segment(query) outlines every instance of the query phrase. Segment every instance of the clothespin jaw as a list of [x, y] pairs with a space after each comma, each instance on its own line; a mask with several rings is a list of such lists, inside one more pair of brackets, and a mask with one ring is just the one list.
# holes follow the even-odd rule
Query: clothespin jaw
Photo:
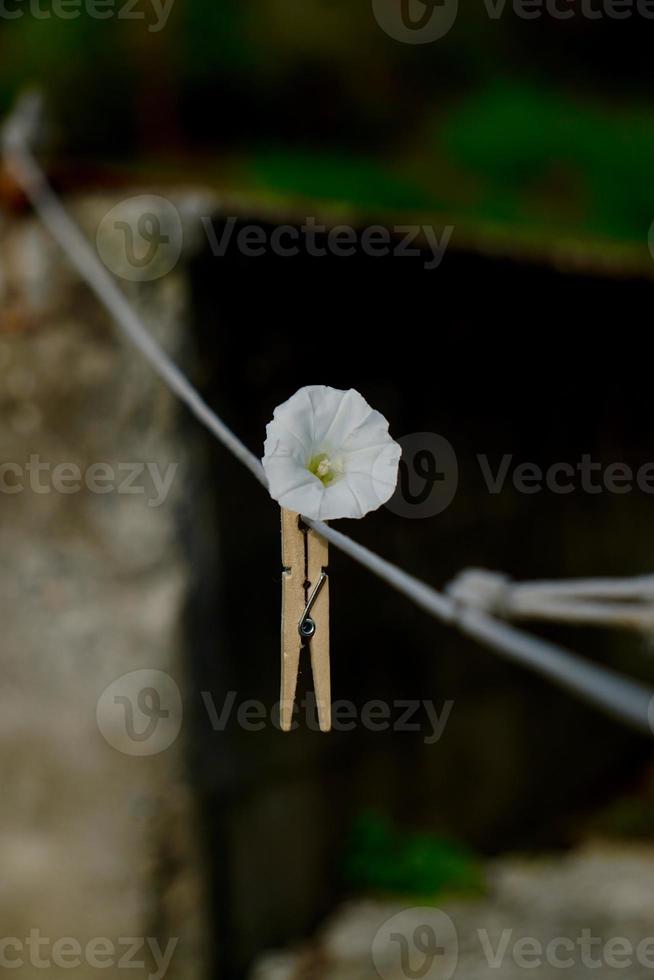
[[319, 724], [321, 731], [329, 731], [331, 727], [331, 707], [329, 641], [329, 585], [327, 572], [328, 558], [328, 544], [324, 539], [303, 524], [298, 514], [281, 508], [283, 573], [282, 578], [281, 672], [280, 723], [283, 731], [291, 730], [293, 709], [296, 693], [300, 654], [303, 647], [309, 646]]

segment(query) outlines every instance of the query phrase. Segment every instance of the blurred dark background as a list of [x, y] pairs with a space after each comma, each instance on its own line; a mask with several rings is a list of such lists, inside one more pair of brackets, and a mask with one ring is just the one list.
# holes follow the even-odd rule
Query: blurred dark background
[[[212, 275], [215, 257], [200, 258], [193, 268], [202, 363], [213, 365], [205, 393], [251, 446], [257, 446], [273, 408], [306, 381], [328, 377], [338, 388], [356, 385], [391, 419], [397, 436], [420, 431], [441, 433], [453, 444], [459, 462], [459, 487], [451, 505], [436, 517], [411, 521], [382, 509], [360, 523], [342, 522], [347, 533], [439, 588], [468, 566], [506, 570], [517, 579], [639, 574], [650, 569], [649, 494], [520, 494], [508, 485], [497, 496], [488, 493], [476, 456], [486, 454], [495, 472], [505, 452], [543, 468], [590, 454], [595, 463], [624, 462], [636, 469], [650, 458], [648, 364], [637, 355], [642, 331], [627, 309], [642, 309], [650, 292], [650, 283], [559, 274], [545, 267], [448, 252], [434, 280], [416, 262], [371, 258], [246, 259], [235, 251], [221, 259], [226, 284], [217, 297]], [[298, 938], [354, 886], [412, 893], [425, 873], [439, 875], [440, 855], [427, 853], [391, 881], [376, 874], [385, 854], [370, 844], [379, 828], [365, 824], [370, 814], [380, 815], [407, 836], [417, 833], [465, 845], [477, 855], [570, 848], [595, 832], [650, 837], [651, 751], [649, 742], [433, 621], [341, 554], [332, 553], [333, 696], [361, 707], [370, 700], [432, 699], [438, 712], [449, 698], [455, 702], [441, 741], [426, 745], [426, 719], [415, 733], [367, 731], [363, 726], [325, 738], [302, 725], [294, 734], [211, 733], [205, 718], [204, 757], [196, 759], [209, 815], [223, 844], [217, 899], [224, 909], [237, 909], [232, 890], [246, 888], [253, 941], [274, 946], [290, 933]], [[274, 704], [279, 686], [276, 652], [279, 531], [253, 480], [214, 446], [215, 520], [227, 570], [218, 602], [211, 595], [198, 621], [208, 623], [198, 686]], [[540, 632], [594, 660], [654, 681], [649, 641], [612, 631], [536, 627]], [[360, 856], [360, 878], [349, 876], [352, 847]], [[215, 658], [215, 635], [231, 656]], [[252, 580], [254, 554], [262, 574], [261, 583]], [[256, 594], [257, 616], [248, 617], [250, 595]], [[243, 923], [235, 925], [235, 949], [243, 939]], [[284, 872], [287, 853], [293, 853], [292, 873]], [[264, 867], [268, 887], [257, 888]], [[390, 845], [385, 860], [399, 860]], [[266, 827], [257, 842], [253, 826]]]
[[[620, 20], [606, 14], [602, 0], [565, 2], [566, 19], [556, 19], [544, 7], [539, 18], [527, 20], [508, 3], [493, 17], [490, 0], [462, 4], [450, 30], [434, 43], [403, 44], [380, 28], [370, 3], [352, 4], [342, 0], [260, 0], [246, 5], [226, 0], [187, 0], [164, 7], [118, 0], [96, 20], [74, 5], [67, 19], [55, 16], [49, 0], [31, 7], [23, 0], [6, 0], [6, 15], [0, 21], [0, 108], [7, 109], [19, 88], [38, 83], [48, 91], [61, 156], [70, 155], [77, 185], [84, 177], [83, 159], [122, 172], [193, 179], [275, 201], [322, 200], [365, 210], [446, 213], [456, 224], [459, 244], [470, 239], [511, 249], [529, 246], [556, 252], [564, 241], [600, 261], [649, 262], [643, 251], [654, 206], [651, 174], [654, 161], [653, 117], [650, 105], [652, 82], [647, 60], [652, 24], [634, 3]], [[376, 0], [378, 8], [397, 9], [400, 0]]]

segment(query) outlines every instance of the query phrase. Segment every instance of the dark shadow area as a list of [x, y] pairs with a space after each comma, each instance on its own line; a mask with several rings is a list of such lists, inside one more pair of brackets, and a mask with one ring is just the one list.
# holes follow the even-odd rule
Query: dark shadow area
[[[654, 459], [649, 433], [651, 373], [639, 317], [652, 291], [646, 282], [600, 280], [448, 250], [440, 269], [426, 271], [420, 258], [246, 257], [231, 249], [220, 259], [204, 253], [193, 267], [193, 298], [204, 395], [224, 419], [259, 456], [272, 409], [305, 383], [357, 389], [390, 420], [393, 436], [430, 431], [449, 439], [458, 459], [459, 487], [451, 505], [440, 515], [414, 521], [380, 509], [361, 522], [341, 521], [344, 532], [438, 588], [468, 565], [501, 570], [519, 579], [643, 573], [651, 565], [650, 495], [639, 489], [613, 494], [601, 484], [607, 465], [624, 462], [635, 470]], [[452, 700], [452, 712], [438, 741], [423, 710], [411, 718], [418, 730], [370, 731], [357, 720], [351, 731], [324, 735], [309, 730], [302, 715], [297, 732], [281, 734], [268, 718], [257, 733], [241, 730], [235, 711], [251, 698], [271, 708], [278, 698], [280, 591], [279, 513], [276, 504], [221, 447], [212, 442], [206, 491], [207, 523], [200, 525], [200, 568], [203, 530], [219, 543], [220, 564], [199, 575], [193, 627], [198, 691], [209, 691], [219, 712], [233, 691], [234, 707], [220, 732], [201, 711], [195, 763], [212, 849], [223, 976], [239, 976], [259, 949], [288, 943], [308, 932], [348, 889], [343, 870], [346, 841], [357, 815], [373, 808], [402, 828], [440, 833], [488, 854], [517, 849], [564, 848], [574, 843], [583, 816], [638, 782], [652, 756], [649, 743], [553, 687], [437, 623], [334, 549], [330, 557], [333, 699], [351, 701], [357, 713], [372, 699], [391, 704], [429, 700], [438, 714]], [[618, 632], [533, 626], [534, 630], [597, 661], [653, 681], [654, 669], [646, 642]], [[592, 458], [592, 493], [577, 476], [571, 493], [520, 493], [511, 482], [518, 464], [580, 464], [585, 454]], [[506, 453], [510, 455], [505, 485], [493, 494], [484, 482], [480, 454], [496, 474]]]

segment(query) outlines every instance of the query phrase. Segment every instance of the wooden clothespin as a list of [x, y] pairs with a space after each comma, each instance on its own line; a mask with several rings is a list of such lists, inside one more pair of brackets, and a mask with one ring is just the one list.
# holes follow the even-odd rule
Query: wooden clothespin
[[331, 727], [331, 703], [329, 647], [329, 616], [328, 543], [304, 524], [297, 513], [281, 508], [282, 536], [282, 608], [280, 721], [282, 730], [288, 732], [291, 728], [301, 650], [309, 646], [320, 730], [329, 731]]

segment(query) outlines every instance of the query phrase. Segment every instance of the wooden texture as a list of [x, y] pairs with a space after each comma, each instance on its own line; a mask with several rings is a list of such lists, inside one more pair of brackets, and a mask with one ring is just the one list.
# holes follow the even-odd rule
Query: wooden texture
[[[331, 727], [330, 653], [329, 644], [329, 578], [327, 576], [312, 608], [311, 615], [316, 625], [316, 631], [310, 642], [312, 673], [320, 727], [322, 731], [329, 731]], [[308, 552], [308, 566], [309, 594], [318, 582], [323, 568], [327, 570], [328, 560], [328, 542], [310, 529], [307, 534]]]
[[305, 606], [305, 537], [299, 526], [299, 514], [282, 508], [281, 512], [282, 530], [282, 563], [283, 567], [282, 584], [281, 661], [280, 720], [282, 731], [289, 731], [291, 727], [297, 680], [301, 642], [298, 632], [298, 625]]
[[[281, 509], [283, 575], [282, 580], [281, 662], [280, 725], [283, 732], [291, 729], [302, 640], [298, 632], [298, 626], [310, 594], [320, 578], [322, 570], [327, 567], [328, 543], [314, 532], [301, 529], [297, 512]], [[311, 661], [320, 729], [327, 732], [331, 726], [331, 707], [329, 645], [329, 579], [325, 580], [311, 612], [317, 630], [310, 641]]]

